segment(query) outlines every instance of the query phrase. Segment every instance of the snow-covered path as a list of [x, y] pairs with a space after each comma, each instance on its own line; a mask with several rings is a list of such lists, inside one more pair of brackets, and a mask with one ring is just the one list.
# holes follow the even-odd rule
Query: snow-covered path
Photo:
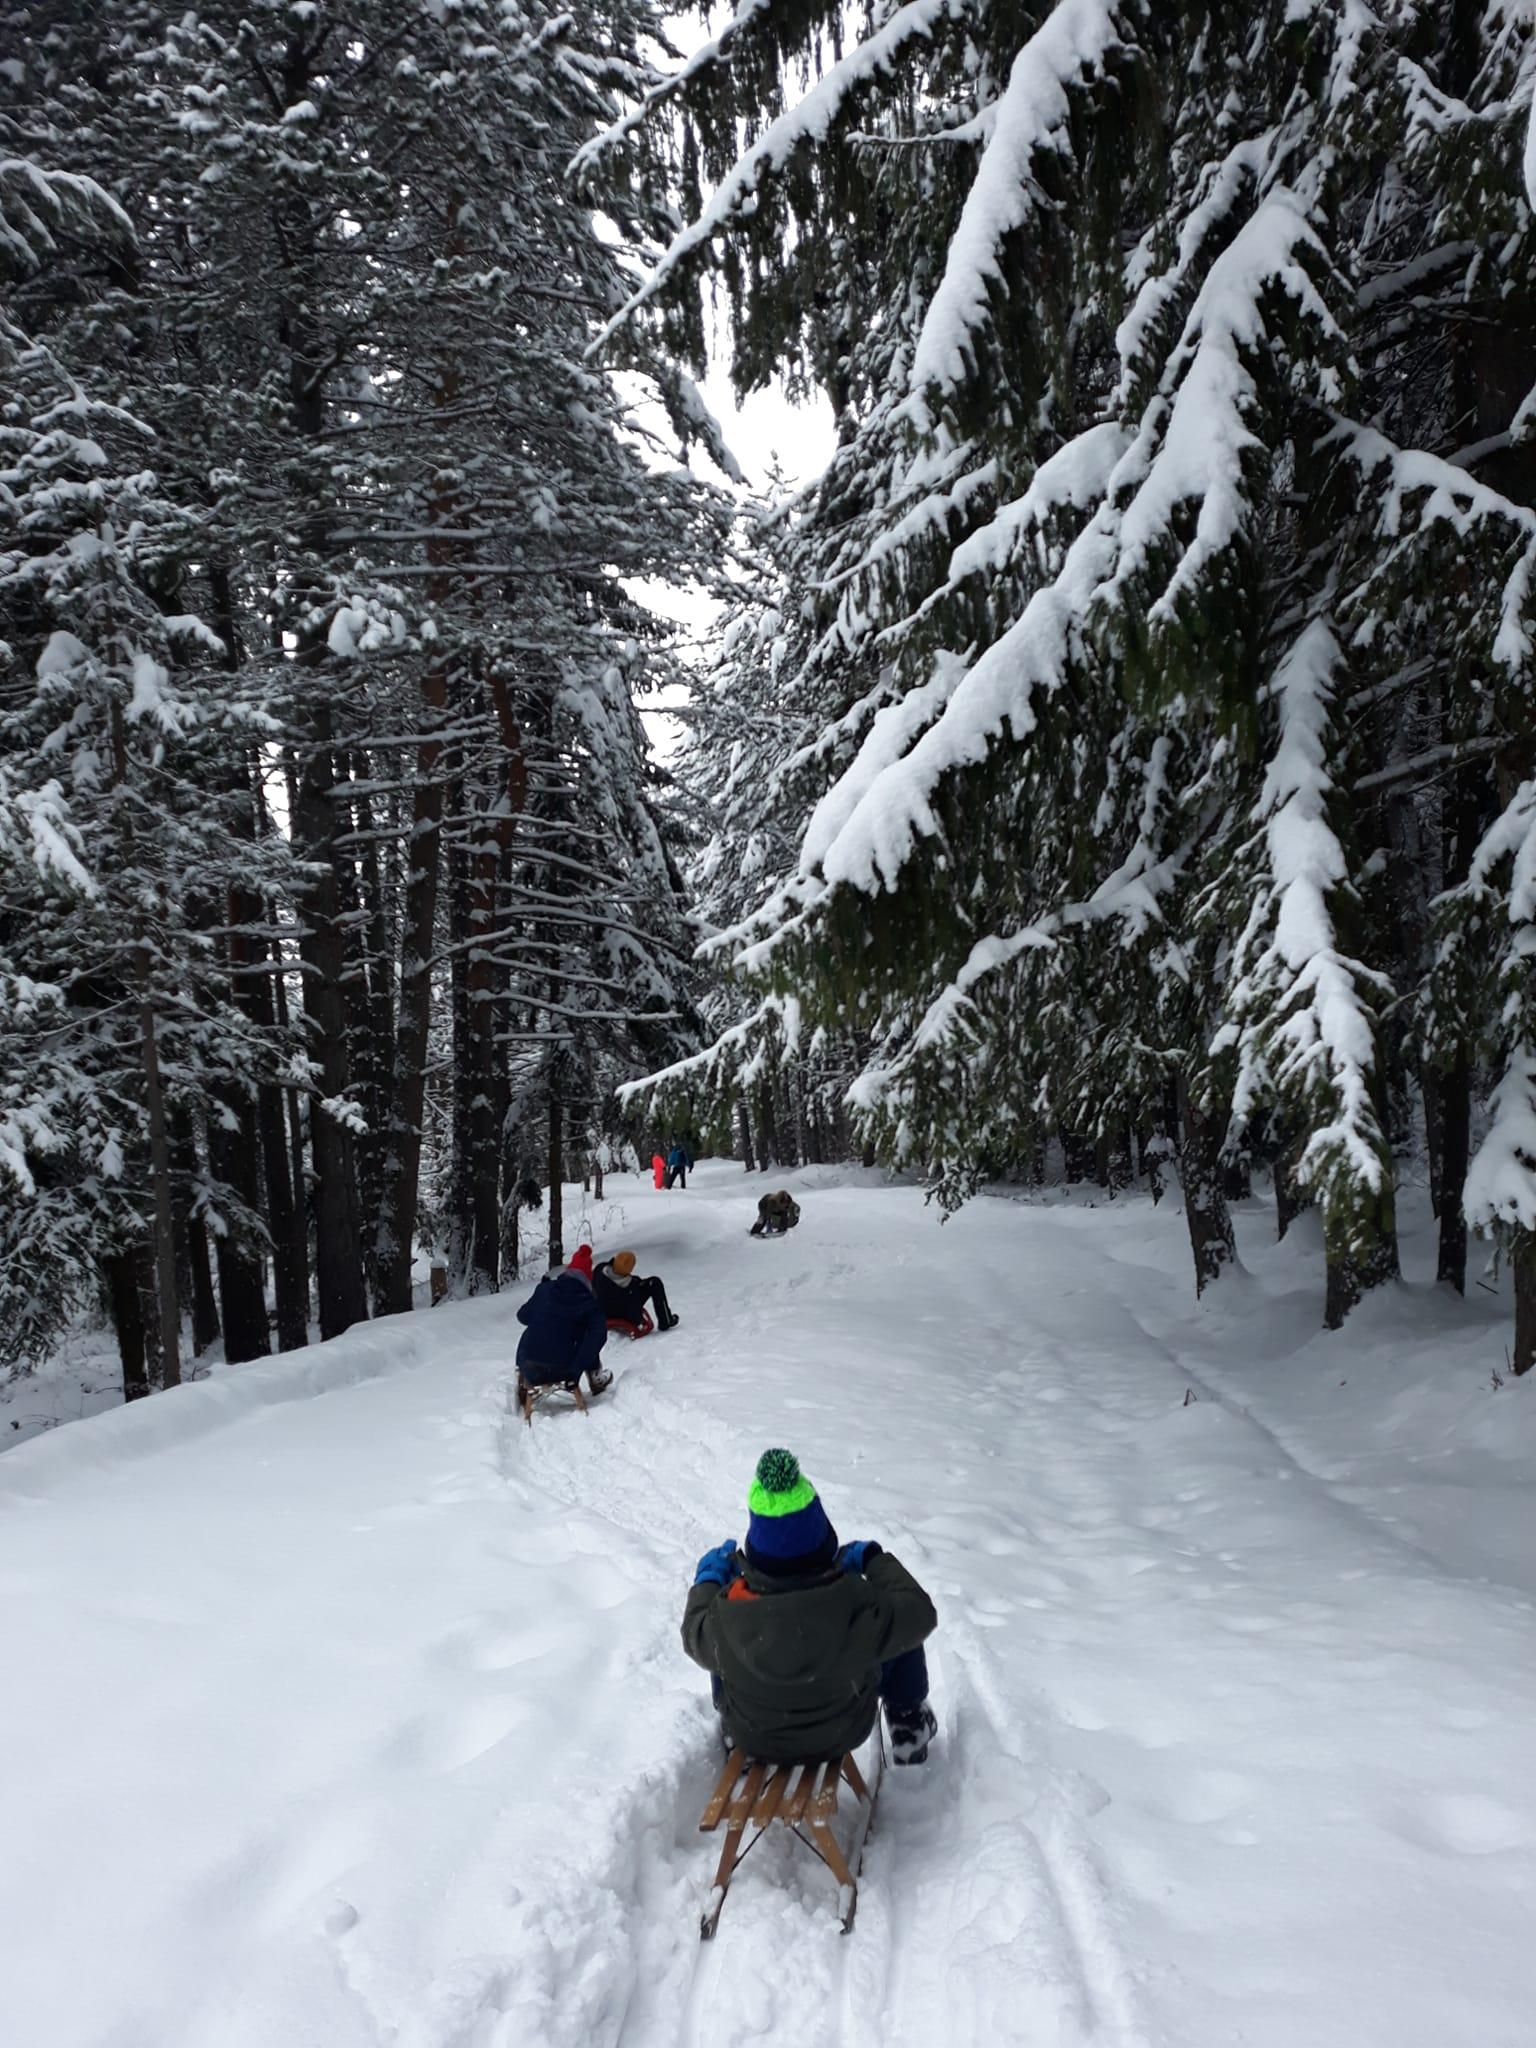
[[[0, 1458], [0, 1749], [8, 1780], [0, 1858], [0, 2040], [15, 2048], [725, 2048], [740, 2043], [1157, 2048], [1526, 2048], [1536, 2007], [1536, 1784], [1528, 1762], [1536, 1673], [1532, 1498], [1483, 1426], [1448, 1434], [1439, 1467], [1312, 1454], [1324, 1388], [1351, 1371], [1379, 1393], [1393, 1350], [1433, 1341], [1434, 1306], [1422, 1292], [1373, 1309], [1335, 1348], [1297, 1350], [1300, 1309], [1250, 1281], [1197, 1321], [1189, 1307], [1180, 1218], [1136, 1204], [1096, 1212], [979, 1201], [941, 1229], [916, 1193], [830, 1172], [797, 1175], [806, 1222], [782, 1244], [745, 1237], [759, 1182], [714, 1165], [671, 1197], [626, 1181], [592, 1216], [600, 1245], [631, 1244], [666, 1275], [685, 1324], [668, 1338], [609, 1350], [623, 1377], [593, 1414], [514, 1422], [504, 1401], [516, 1296], [438, 1311], [58, 1432]], [[713, 1850], [693, 1829], [716, 1760], [703, 1690], [675, 1641], [683, 1590], [699, 1550], [741, 1529], [752, 1460], [771, 1441], [797, 1449], [843, 1535], [879, 1534], [927, 1581], [942, 1615], [932, 1659], [942, 1734], [927, 1771], [888, 1775], [853, 1939], [839, 1939], [820, 1867], [766, 1842], [743, 1869], [712, 1949], [695, 1938]], [[1443, 1508], [1448, 1476], [1472, 1524], [1482, 1478], [1500, 1529], [1474, 1541]], [[1525, 1387], [1498, 1396], [1506, 1436], [1536, 1423]]]

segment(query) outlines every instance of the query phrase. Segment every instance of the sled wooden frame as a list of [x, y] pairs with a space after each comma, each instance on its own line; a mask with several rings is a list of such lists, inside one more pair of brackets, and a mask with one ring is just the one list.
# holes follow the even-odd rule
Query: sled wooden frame
[[[740, 1750], [731, 1751], [699, 1820], [700, 1833], [712, 1833], [725, 1825], [726, 1835], [713, 1885], [700, 1921], [700, 1940], [714, 1938], [730, 1884], [742, 1860], [775, 1822], [782, 1824], [826, 1865], [839, 1885], [838, 1914], [842, 1933], [851, 1931], [857, 1906], [858, 1880], [885, 1763], [883, 1735], [878, 1737], [868, 1785], [852, 1752], [821, 1763], [752, 1761]], [[834, 1832], [839, 1790], [846, 1782], [860, 1808], [845, 1851]]]
[[520, 1377], [515, 1384], [514, 1400], [528, 1427], [532, 1426], [535, 1409], [540, 1401], [553, 1394], [565, 1394], [572, 1397], [576, 1408], [584, 1415], [589, 1414], [587, 1401], [579, 1382], [526, 1383]]

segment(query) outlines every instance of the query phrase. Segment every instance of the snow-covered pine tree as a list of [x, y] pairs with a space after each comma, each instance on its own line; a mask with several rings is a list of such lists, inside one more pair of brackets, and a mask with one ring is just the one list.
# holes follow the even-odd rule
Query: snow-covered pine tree
[[[581, 880], [582, 918], [562, 907], [562, 930], [606, 934], [603, 1031], [641, 1017], [648, 1064], [680, 1044], [653, 1020], [682, 1010], [667, 962], [674, 887], [651, 816], [639, 721], [615, 699], [666, 675], [666, 646], [625, 585], [709, 560], [716, 544], [708, 499], [631, 429], [611, 379], [582, 360], [595, 322], [624, 296], [619, 258], [564, 174], [655, 16], [643, 3], [573, 15], [563, 9], [395, 0], [346, 25], [326, 6], [202, 6], [167, 23], [150, 7], [122, 9], [110, 32], [47, 0], [31, 9], [29, 93], [61, 114], [139, 224], [141, 257], [89, 329], [199, 506], [211, 618], [241, 667], [264, 679], [285, 709], [286, 823], [299, 856], [282, 966], [301, 966], [321, 1332], [334, 1333], [367, 1309], [408, 1307], [435, 1013], [457, 992], [455, 1166], [430, 1162], [435, 1203], [451, 1183], [466, 1272], [494, 1285], [506, 1163], [529, 1149], [504, 1130], [513, 1004], [544, 1017], [550, 984], [537, 927], [549, 862]], [[708, 430], [685, 382], [667, 367], [655, 382], [682, 428]], [[261, 1122], [269, 1190], [283, 1129], [276, 1101]], [[539, 812], [558, 785], [567, 825], [563, 852]], [[245, 936], [265, 944], [273, 919], [252, 905]]]
[[1526, 608], [1520, 405], [1532, 380], [1522, 285], [1530, 222], [1518, 182], [1530, 27], [1513, 7], [1409, 0], [1368, 18], [1341, 0], [1225, 7], [1086, 0], [1041, 6], [914, 0], [846, 17], [829, 5], [737, 9], [724, 30], [604, 144], [685, 192], [695, 153], [711, 182], [627, 311], [697, 348], [696, 285], [718, 277], [735, 308], [743, 385], [783, 364], [851, 394], [841, 460], [861, 475], [863, 551], [840, 582], [866, 690], [843, 705], [839, 741], [857, 746], [807, 827], [796, 873], [755, 915], [748, 964], [824, 1026], [868, 1032], [875, 1051], [853, 1095], [888, 1156], [919, 1158], [959, 1189], [1051, 1117], [1102, 1132], [1127, 1106], [1116, 1076], [1131, 1076], [1143, 1123], [1176, 1090], [1198, 1280], [1231, 1256], [1215, 1153], [1249, 1145], [1261, 1117], [1324, 1213], [1330, 1323], [1396, 1267], [1390, 1130], [1404, 1040], [1387, 1009], [1416, 997], [1426, 949], [1389, 880], [1442, 775], [1477, 778], [1518, 740], [1524, 656], [1494, 692], [1473, 687]]
[[[49, 327], [80, 290], [81, 253], [131, 243], [128, 219], [90, 179], [15, 158], [0, 173], [5, 255], [15, 310], [0, 327], [6, 395], [0, 413], [0, 609], [6, 677], [0, 708], [0, 981], [15, 1006], [4, 1031], [2, 1160], [7, 1174], [0, 1313], [7, 1359], [34, 1360], [101, 1276], [115, 1304], [129, 1394], [145, 1391], [143, 1332], [151, 1334], [162, 1385], [180, 1378], [180, 1258], [205, 1271], [205, 1223], [243, 1254], [220, 1275], [256, 1273], [251, 1351], [268, 1347], [260, 1284], [261, 1219], [225, 1175], [200, 1169], [193, 1133], [215, 1129], [252, 1068], [250, 1034], [217, 967], [209, 904], [230, 887], [262, 888], [268, 874], [260, 849], [240, 839], [203, 791], [239, 769], [267, 724], [259, 706], [229, 693], [211, 662], [220, 645], [200, 619], [175, 607], [186, 558], [196, 550], [195, 521], [162, 490], [147, 426], [82, 382]], [[239, 1307], [225, 1287], [226, 1335], [240, 1326]]]

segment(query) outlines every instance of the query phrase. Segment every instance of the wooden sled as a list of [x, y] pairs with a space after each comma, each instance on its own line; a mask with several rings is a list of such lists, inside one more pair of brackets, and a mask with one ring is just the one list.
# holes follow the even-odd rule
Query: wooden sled
[[[731, 1751], [698, 1824], [704, 1834], [726, 1826], [726, 1839], [700, 1925], [701, 1941], [714, 1938], [731, 1880], [742, 1859], [775, 1821], [783, 1825], [826, 1864], [839, 1885], [838, 1912], [842, 1933], [851, 1931], [857, 1904], [858, 1879], [884, 1767], [884, 1738], [878, 1740], [871, 1784], [867, 1784], [852, 1753], [821, 1763], [783, 1763], [752, 1761], [739, 1751]], [[845, 1851], [834, 1831], [840, 1787], [847, 1783], [859, 1808]]]
[[542, 1384], [529, 1384], [520, 1378], [516, 1381], [515, 1392], [516, 1407], [528, 1426], [532, 1426], [535, 1409], [540, 1401], [551, 1395], [562, 1394], [572, 1396], [577, 1409], [585, 1415], [588, 1411], [587, 1400], [579, 1382], [553, 1382]]

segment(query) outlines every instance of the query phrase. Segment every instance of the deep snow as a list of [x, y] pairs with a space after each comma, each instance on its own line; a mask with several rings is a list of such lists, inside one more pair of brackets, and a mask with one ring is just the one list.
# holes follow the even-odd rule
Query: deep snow
[[[1305, 1241], [1247, 1249], [1251, 1272], [1193, 1312], [1180, 1216], [1138, 1200], [1096, 1209], [979, 1200], [942, 1228], [916, 1192], [829, 1170], [794, 1174], [806, 1220], [779, 1244], [745, 1236], [761, 1180], [714, 1164], [670, 1196], [627, 1178], [590, 1214], [600, 1245], [632, 1244], [666, 1276], [684, 1326], [608, 1355], [621, 1377], [590, 1417], [543, 1415], [528, 1432], [505, 1405], [517, 1294], [417, 1315], [56, 1431], [0, 1457], [0, 1748], [8, 1778], [0, 1852], [0, 2039], [10, 2048], [720, 2048], [742, 2043], [1150, 2048], [1525, 2048], [1536, 2009], [1536, 1785], [1529, 1767], [1536, 1559], [1531, 1389], [1489, 1386], [1498, 1307], [1406, 1289], [1367, 1304], [1339, 1338], [1314, 1334], [1319, 1292]], [[676, 1643], [682, 1595], [698, 1552], [741, 1528], [752, 1460], [771, 1441], [797, 1449], [843, 1535], [878, 1534], [926, 1579], [941, 1609], [932, 1660], [942, 1733], [927, 1771], [888, 1775], [853, 1937], [839, 1939], [820, 1867], [766, 1843], [741, 1871], [712, 1949], [695, 1938], [715, 1849], [693, 1827], [716, 1764], [702, 1684]]]

